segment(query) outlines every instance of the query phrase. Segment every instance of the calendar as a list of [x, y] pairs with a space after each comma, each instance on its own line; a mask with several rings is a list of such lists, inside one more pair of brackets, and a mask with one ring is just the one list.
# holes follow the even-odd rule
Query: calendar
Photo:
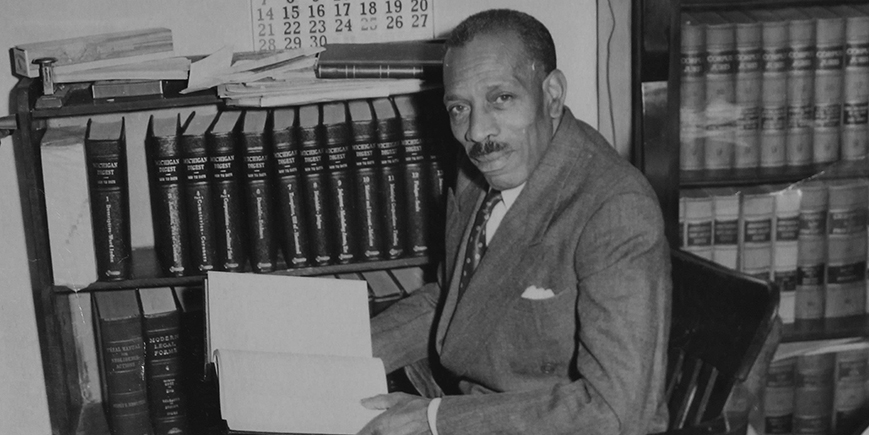
[[318, 47], [331, 43], [362, 43], [424, 39], [432, 39], [434, 35], [433, 10], [435, 0], [251, 0], [252, 39], [255, 51]]

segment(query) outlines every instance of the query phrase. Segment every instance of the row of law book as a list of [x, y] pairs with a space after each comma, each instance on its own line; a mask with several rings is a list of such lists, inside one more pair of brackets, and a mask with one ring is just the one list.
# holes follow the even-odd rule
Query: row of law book
[[[91, 294], [93, 310], [93, 338], [96, 342], [96, 357], [98, 361], [102, 407], [112, 435], [180, 435], [198, 433], [202, 425], [211, 424], [206, 413], [217, 405], [216, 397], [207, 397], [209, 390], [205, 383], [206, 345], [205, 317], [206, 301], [201, 287], [157, 287], [95, 292]], [[386, 270], [332, 275], [325, 278], [363, 281], [362, 288], [367, 287], [368, 301], [367, 313], [375, 315], [393, 303], [422, 286], [426, 279], [424, 271], [416, 266]], [[273, 277], [274, 282], [290, 285], [295, 284], [292, 277]], [[255, 284], [250, 278], [241, 277], [232, 282]], [[260, 287], [235, 289], [246, 294]], [[323, 281], [323, 285], [328, 286], [330, 281]]]
[[[341, 101], [269, 110], [223, 111], [216, 114], [194, 113], [182, 120], [179, 115], [162, 118], [151, 116], [145, 138], [155, 250], [165, 276], [199, 275], [209, 270], [270, 272], [281, 269], [395, 259], [430, 255], [432, 235], [441, 224], [442, 144], [434, 132], [433, 117], [424, 112], [421, 96], [416, 94], [369, 100]], [[130, 210], [124, 118], [88, 122], [86, 127], [50, 127], [44, 135], [41, 146], [46, 212], [55, 284], [77, 289], [96, 281], [122, 280], [131, 278]]]
[[867, 313], [867, 219], [869, 201], [869, 182], [863, 179], [810, 180], [791, 185], [764, 185], [741, 189], [734, 187], [687, 189], [680, 192], [680, 245], [685, 250], [751, 276], [776, 283], [781, 293], [779, 313], [785, 323], [803, 320], [856, 316]]
[[687, 12], [682, 14], [680, 112], [680, 167], [683, 171], [786, 168], [829, 163], [842, 159], [860, 159], [869, 152], [869, 129], [867, 112], [869, 97], [869, 5], [849, 5]]
[[779, 346], [766, 374], [763, 404], [763, 427], [759, 432], [768, 435], [801, 434], [809, 433], [823, 435], [852, 435], [865, 423], [869, 410], [869, 340], [856, 338], [804, 342], [786, 343]]
[[279, 250], [286, 268], [309, 267], [424, 256], [429, 254], [431, 235], [436, 228], [442, 177], [438, 144], [430, 137], [421, 103], [412, 94], [390, 98], [344, 101], [279, 108], [272, 110], [222, 111], [214, 115], [192, 114], [188, 120], [152, 118], [146, 141], [149, 157], [151, 194], [156, 248], [167, 275], [203, 274], [209, 270], [271, 272], [279, 268]]

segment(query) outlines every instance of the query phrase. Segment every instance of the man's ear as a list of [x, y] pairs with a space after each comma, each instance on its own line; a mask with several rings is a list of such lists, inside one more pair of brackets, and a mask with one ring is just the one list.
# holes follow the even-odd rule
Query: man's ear
[[555, 69], [547, 75], [542, 84], [547, 113], [552, 119], [560, 119], [563, 112], [567, 89], [567, 83], [566, 78], [563, 73], [559, 69]]

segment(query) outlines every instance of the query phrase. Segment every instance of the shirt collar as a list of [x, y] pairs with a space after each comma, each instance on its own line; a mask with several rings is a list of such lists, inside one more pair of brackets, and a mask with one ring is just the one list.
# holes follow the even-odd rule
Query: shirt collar
[[508, 189], [501, 191], [502, 201], [504, 202], [506, 209], [509, 209], [515, 201], [527, 183], [523, 182], [522, 184], [514, 188]]

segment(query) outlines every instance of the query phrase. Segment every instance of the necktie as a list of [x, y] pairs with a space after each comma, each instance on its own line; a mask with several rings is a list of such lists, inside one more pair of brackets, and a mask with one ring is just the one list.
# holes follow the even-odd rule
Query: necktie
[[477, 213], [469, 236], [465, 254], [459, 286], [459, 297], [462, 295], [473, 273], [480, 261], [486, 249], [486, 224], [494, 208], [501, 200], [501, 195], [500, 191], [490, 189], [483, 203]]

